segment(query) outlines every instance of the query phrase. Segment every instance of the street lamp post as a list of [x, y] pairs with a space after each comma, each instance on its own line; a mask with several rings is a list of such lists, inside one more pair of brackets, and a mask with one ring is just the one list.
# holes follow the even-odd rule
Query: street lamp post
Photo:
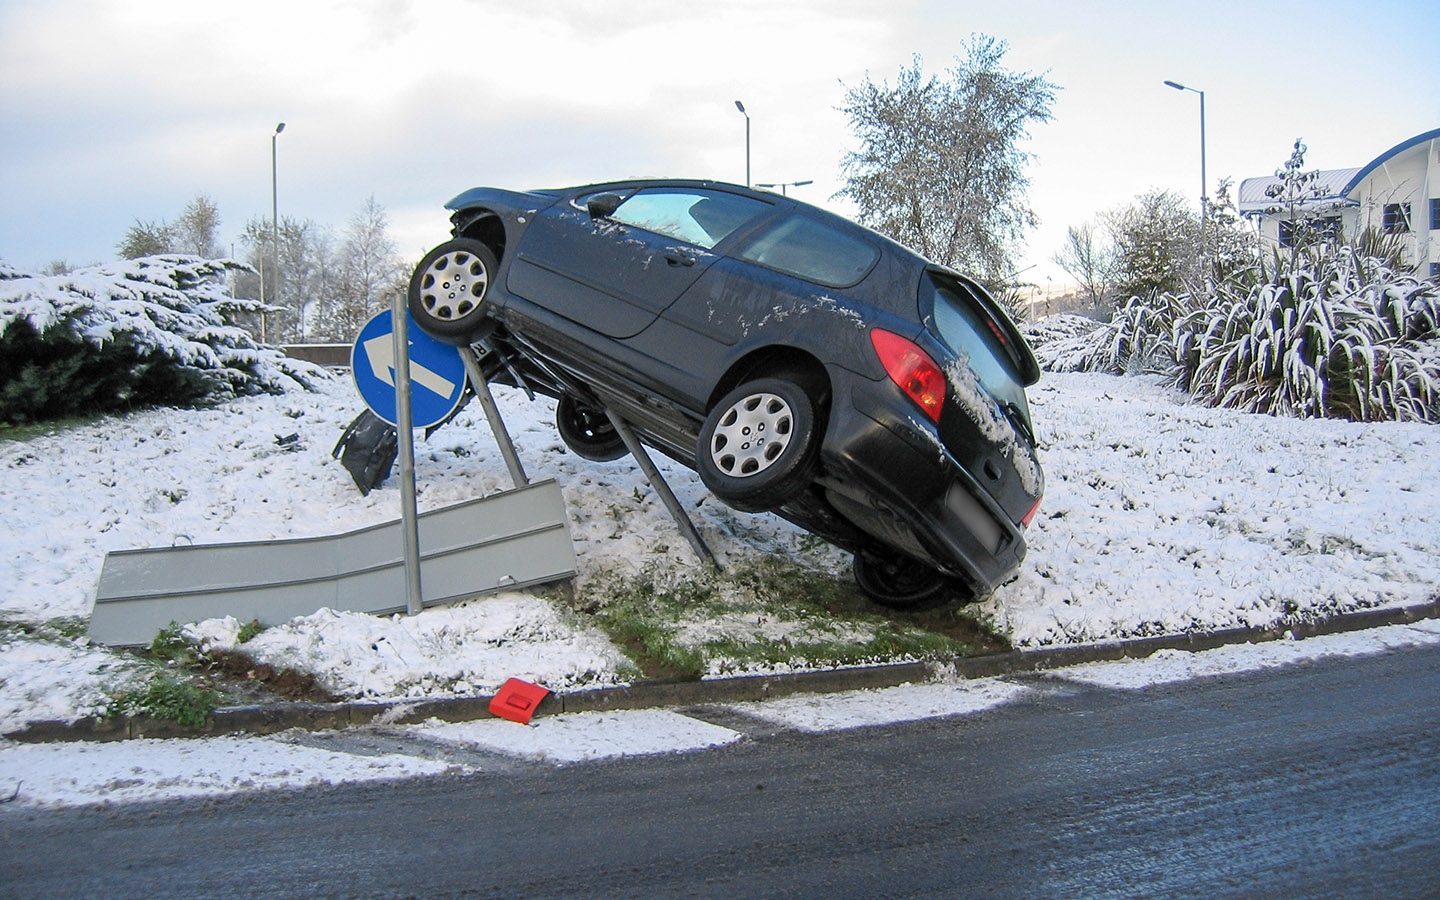
[[1165, 85], [1177, 90], [1197, 93], [1199, 97], [1201, 160], [1201, 178], [1202, 182], [1201, 203], [1201, 237], [1202, 255], [1206, 253], [1207, 244], [1208, 204], [1206, 165], [1205, 108], [1205, 92], [1166, 79]]
[[[279, 294], [278, 236], [278, 181], [277, 158], [277, 142], [278, 136], [285, 128], [285, 122], [280, 122], [272, 135], [272, 272], [276, 282], [273, 300], [278, 300]], [[267, 340], [262, 327], [262, 343]]]
[[750, 133], [750, 118], [743, 104], [740, 100], [735, 100], [735, 105], [739, 112], [745, 116], [746, 126], [746, 187], [751, 186], [751, 156]]
[[753, 186], [760, 188], [772, 188], [779, 187], [782, 192], [782, 196], [787, 196], [787, 188], [790, 186], [802, 186], [812, 184], [814, 180], [802, 180], [798, 181], [775, 183], [758, 183]]

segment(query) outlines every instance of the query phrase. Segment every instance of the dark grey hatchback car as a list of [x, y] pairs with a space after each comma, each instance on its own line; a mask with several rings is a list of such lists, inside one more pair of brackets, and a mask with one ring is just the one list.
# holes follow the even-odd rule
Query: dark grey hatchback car
[[525, 192], [478, 187], [450, 200], [454, 237], [425, 255], [412, 276], [408, 305], [421, 329], [452, 344], [474, 346], [487, 379], [557, 398], [557, 428], [570, 449], [591, 460], [615, 459], [627, 452], [604, 410], [626, 420], [644, 442], [697, 471], [713, 495], [737, 510], [774, 512], [854, 553], [856, 581], [876, 601], [898, 609], [986, 594], [1015, 574], [1026, 552], [1023, 531], [1037, 510], [1044, 484], [1024, 389], [1040, 377], [1035, 358], [1009, 318], [982, 286], [846, 219], [785, 197], [712, 181], [644, 180]]

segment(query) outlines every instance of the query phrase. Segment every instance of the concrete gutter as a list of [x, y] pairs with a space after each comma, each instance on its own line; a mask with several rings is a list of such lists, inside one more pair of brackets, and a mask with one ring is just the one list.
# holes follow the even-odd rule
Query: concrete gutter
[[[971, 679], [1037, 672], [1084, 663], [1148, 657], [1161, 650], [1203, 651], [1230, 645], [1343, 633], [1440, 617], [1439, 596], [1424, 605], [1344, 614], [1321, 622], [1269, 628], [1246, 628], [989, 654], [923, 663], [902, 663], [811, 672], [685, 681], [642, 682], [628, 686], [549, 694], [537, 707], [536, 716], [578, 712], [678, 707], [763, 700], [801, 694], [819, 694], [890, 687], [951, 677]], [[488, 696], [391, 701], [356, 701], [337, 703], [286, 703], [217, 709], [202, 729], [146, 716], [79, 719], [75, 722], [39, 721], [3, 737], [20, 742], [109, 741], [143, 738], [206, 737], [233, 734], [269, 734], [293, 729], [332, 730], [361, 726], [418, 724], [434, 719], [451, 722], [491, 718]]]

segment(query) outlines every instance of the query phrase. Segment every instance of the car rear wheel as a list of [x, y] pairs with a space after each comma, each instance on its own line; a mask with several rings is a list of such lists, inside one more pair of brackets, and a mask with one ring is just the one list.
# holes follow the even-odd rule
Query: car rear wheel
[[585, 459], [593, 461], [604, 462], [619, 459], [628, 453], [627, 447], [604, 411], [588, 404], [569, 394], [565, 394], [558, 400], [556, 408], [556, 425], [561, 438], [570, 450]]
[[445, 342], [464, 346], [481, 336], [489, 322], [485, 302], [497, 265], [496, 257], [485, 244], [471, 238], [457, 238], [436, 247], [423, 257], [411, 277], [408, 298], [410, 311], [422, 330]]
[[869, 550], [854, 554], [853, 572], [859, 586], [877, 604], [896, 610], [915, 611], [937, 607], [951, 599], [952, 582], [947, 577], [918, 561], [900, 554]]
[[701, 427], [697, 449], [697, 469], [707, 488], [730, 507], [749, 512], [771, 510], [783, 505], [807, 488], [814, 473], [819, 442], [814, 401], [801, 386], [783, 377], [766, 377], [744, 383], [719, 400]]

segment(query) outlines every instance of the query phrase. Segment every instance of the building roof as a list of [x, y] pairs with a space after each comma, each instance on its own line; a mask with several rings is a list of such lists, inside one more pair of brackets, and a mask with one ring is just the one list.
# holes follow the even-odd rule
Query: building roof
[[[1400, 143], [1381, 154], [1365, 166], [1359, 167], [1319, 171], [1319, 186], [1323, 196], [1301, 206], [1322, 205], [1333, 205], [1346, 200], [1369, 175], [1393, 158], [1418, 145], [1440, 138], [1440, 129], [1435, 129], [1420, 134]], [[1275, 201], [1266, 196], [1265, 190], [1272, 185], [1278, 184], [1281, 180], [1277, 175], [1246, 179], [1240, 182], [1237, 194], [1237, 209], [1242, 215], [1260, 213], [1275, 205]]]
[[[1275, 205], [1276, 201], [1266, 195], [1266, 189], [1281, 182], [1279, 176], [1266, 176], [1246, 179], [1240, 182], [1237, 195], [1237, 209], [1241, 214], [1262, 212], [1266, 209]], [[1357, 167], [1320, 171], [1318, 183], [1322, 196], [1311, 202], [1331, 204], [1344, 198], [1349, 191], [1349, 186], [1361, 169]]]
[[1345, 187], [1344, 194], [1348, 195], [1352, 191], [1369, 175], [1376, 169], [1394, 157], [1415, 146], [1433, 140], [1440, 139], [1440, 129], [1435, 129], [1416, 136], [1393, 147], [1362, 168], [1358, 172]]

